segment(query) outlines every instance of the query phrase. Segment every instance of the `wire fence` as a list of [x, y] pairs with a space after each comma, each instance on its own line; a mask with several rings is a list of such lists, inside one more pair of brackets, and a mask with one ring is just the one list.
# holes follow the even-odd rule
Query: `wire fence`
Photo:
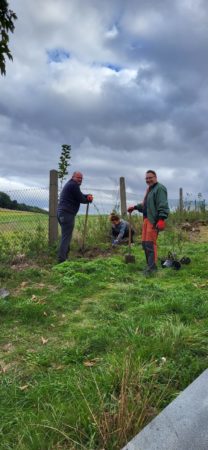
[[[0, 188], [0, 234], [23, 233], [33, 236], [37, 229], [42, 230], [47, 237], [49, 217], [48, 213], [49, 207], [49, 188], [33, 188], [21, 190], [4, 190]], [[82, 192], [93, 192], [94, 200], [90, 207], [90, 215], [109, 215], [113, 210], [120, 211], [120, 192], [119, 187], [112, 189], [85, 188]], [[201, 194], [187, 194], [183, 201], [183, 205], [184, 211], [206, 211], [207, 207], [206, 201]], [[139, 202], [142, 198], [138, 198], [138, 194], [127, 190], [126, 195], [127, 205], [133, 205]], [[176, 211], [179, 207], [179, 199], [169, 199], [170, 211]], [[80, 215], [84, 214], [86, 209], [86, 205], [81, 205], [79, 212]]]
[[49, 188], [30, 188], [32, 189], [18, 190], [12, 190], [6, 191], [0, 190], [0, 233], [9, 234], [16, 232], [29, 233], [33, 234], [37, 228], [41, 226], [47, 234], [48, 226], [48, 212], [49, 192]]

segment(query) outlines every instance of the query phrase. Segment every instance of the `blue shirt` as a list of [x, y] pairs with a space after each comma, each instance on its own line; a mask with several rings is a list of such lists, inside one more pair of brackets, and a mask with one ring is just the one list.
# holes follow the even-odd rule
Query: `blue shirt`
[[87, 195], [83, 194], [80, 189], [80, 187], [78, 183], [72, 179], [71, 178], [64, 186], [61, 193], [59, 202], [58, 207], [58, 212], [62, 212], [63, 211], [76, 215], [80, 207], [80, 203], [84, 203], [85, 204], [89, 203], [87, 199]]
[[116, 239], [119, 241], [121, 241], [123, 238], [125, 233], [127, 233], [129, 229], [129, 223], [123, 219], [121, 219], [119, 223], [114, 225], [113, 223], [112, 226], [112, 230], [114, 235], [117, 235]]

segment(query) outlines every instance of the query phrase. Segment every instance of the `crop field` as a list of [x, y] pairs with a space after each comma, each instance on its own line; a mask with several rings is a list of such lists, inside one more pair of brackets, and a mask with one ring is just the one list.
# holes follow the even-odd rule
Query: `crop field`
[[40, 225], [47, 229], [48, 225], [48, 215], [46, 214], [28, 212], [0, 209], [0, 233], [7, 233], [15, 231], [21, 232], [27, 230], [31, 232], [35, 230], [38, 225]]
[[[37, 213], [20, 211], [15, 211], [3, 209], [0, 209], [0, 232], [3, 233], [14, 232], [12, 231], [22, 232], [26, 230], [30, 232], [34, 232], [38, 226], [42, 226], [46, 231], [48, 227], [48, 222], [49, 216], [46, 214]], [[96, 226], [96, 222], [100, 225], [100, 223], [103, 219], [106, 223], [107, 216], [89, 216], [88, 221], [88, 227], [91, 228]], [[81, 227], [83, 227], [84, 221], [84, 215], [79, 215], [76, 220], [76, 228], [81, 231]]]
[[0, 292], [7, 294], [0, 299], [0, 327], [1, 331], [0, 364], [2, 382], [0, 389], [0, 413], [1, 417], [0, 446], [3, 450], [78, 450], [119, 450], [208, 366], [208, 291], [207, 272], [208, 260], [207, 227], [201, 227], [201, 231], [192, 236], [170, 228], [159, 239], [159, 256], [163, 257], [170, 251], [175, 251], [179, 257], [188, 256], [191, 260], [190, 265], [183, 265], [180, 270], [159, 267], [157, 275], [146, 279], [141, 272], [145, 264], [139, 234], [132, 251], [136, 259], [136, 264], [125, 264], [124, 257], [127, 251], [126, 247], [111, 249], [108, 243], [100, 245], [100, 237], [95, 232], [99, 224], [95, 224], [94, 240], [86, 242], [89, 247], [84, 256], [72, 250], [71, 261], [57, 265], [55, 255], [41, 254], [38, 259], [18, 261], [11, 263], [0, 262]]

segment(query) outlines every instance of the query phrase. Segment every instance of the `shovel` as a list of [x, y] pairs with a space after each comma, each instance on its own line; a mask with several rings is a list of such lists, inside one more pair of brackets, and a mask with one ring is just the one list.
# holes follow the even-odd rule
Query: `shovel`
[[85, 221], [84, 224], [83, 236], [82, 245], [80, 250], [83, 254], [84, 253], [85, 247], [86, 236], [87, 226], [88, 215], [89, 209], [89, 202], [86, 207]]
[[128, 249], [128, 253], [129, 254], [125, 255], [125, 263], [135, 263], [135, 256], [131, 254], [131, 236], [132, 232], [131, 223], [131, 213], [129, 213], [129, 232]]

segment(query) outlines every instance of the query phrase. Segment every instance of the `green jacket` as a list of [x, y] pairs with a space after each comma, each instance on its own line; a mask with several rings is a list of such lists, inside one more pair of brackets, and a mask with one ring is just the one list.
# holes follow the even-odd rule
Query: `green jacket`
[[[147, 217], [150, 222], [154, 225], [156, 224], [159, 219], [167, 219], [169, 213], [169, 209], [167, 195], [167, 189], [161, 184], [157, 182], [149, 191], [147, 195], [146, 201], [147, 203]], [[139, 212], [143, 212], [143, 203], [142, 203], [135, 205], [135, 209], [139, 211]]]

